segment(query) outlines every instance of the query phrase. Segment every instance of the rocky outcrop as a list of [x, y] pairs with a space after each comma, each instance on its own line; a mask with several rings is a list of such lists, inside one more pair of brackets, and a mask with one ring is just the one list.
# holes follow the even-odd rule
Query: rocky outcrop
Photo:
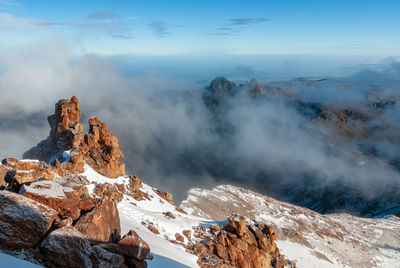
[[121, 255], [114, 254], [97, 247], [92, 247], [89, 241], [78, 231], [72, 227], [63, 227], [52, 232], [43, 240], [40, 246], [44, 256], [46, 267], [80, 267], [84, 268], [89, 267], [122, 267], [124, 264], [124, 259]]
[[88, 213], [82, 216], [78, 221], [75, 226], [75, 228], [85, 235], [91, 242], [96, 244], [100, 243], [109, 242], [112, 235], [116, 229], [119, 234], [121, 233], [120, 220], [118, 210], [116, 204], [108, 198], [104, 198], [98, 206]]
[[202, 227], [195, 229], [195, 237], [203, 238], [198, 243], [187, 246], [187, 248], [199, 256], [198, 263], [200, 267], [227, 267], [231, 266], [238, 267], [244, 267], [265, 268], [274, 267], [279, 268], [296, 266], [295, 262], [286, 260], [284, 256], [280, 254], [275, 242], [276, 238], [273, 227], [262, 223], [253, 221], [249, 224], [246, 223], [246, 219], [237, 215], [232, 215], [228, 220], [228, 224], [223, 228], [220, 226], [214, 225], [209, 229]]
[[94, 207], [94, 200], [88, 196], [86, 187], [82, 188], [78, 188], [78, 191], [83, 191], [84, 194], [77, 192], [72, 188], [64, 186], [54, 181], [37, 181], [29, 185], [25, 185], [21, 188], [19, 193], [31, 199], [35, 200], [52, 208], [57, 211], [60, 217], [70, 217], [74, 220], [78, 219], [81, 214], [81, 206], [84, 210], [88, 210]]
[[176, 206], [175, 205], [173, 198], [173, 195], [171, 193], [164, 191], [153, 188], [154, 193], [155, 192], [162, 198], [172, 205]]
[[223, 107], [226, 108], [229, 103], [230, 99], [236, 95], [240, 92], [246, 93], [242, 96], [248, 97], [253, 100], [260, 96], [265, 94], [266, 92], [261, 85], [259, 85], [256, 79], [253, 79], [249, 82], [244, 83], [239, 85], [239, 86], [223, 77], [218, 77], [211, 81], [209, 86], [203, 94], [203, 100], [206, 106], [213, 111], [217, 111], [218, 109]]
[[[24, 161], [13, 158], [7, 158], [2, 161], [3, 166], [0, 166], [0, 184], [7, 185], [10, 190], [18, 191], [24, 183], [25, 184], [35, 182], [40, 179], [51, 180], [57, 175], [56, 169], [53, 167], [43, 162], [37, 161]], [[1, 183], [2, 179], [2, 176], [5, 183]]]
[[[89, 133], [83, 134], [83, 126], [80, 121], [81, 114], [79, 100], [74, 96], [70, 99], [62, 99], [57, 102], [55, 106], [55, 113], [47, 118], [51, 129], [50, 135], [46, 140], [42, 141], [36, 146], [24, 153], [24, 158], [38, 159], [54, 165], [60, 170], [69, 173], [77, 174], [83, 172], [85, 163], [89, 165], [102, 175], [113, 178], [125, 175], [125, 165], [121, 160], [124, 156], [120, 148], [118, 140], [110, 130], [107, 125], [95, 117], [89, 119]], [[64, 154], [65, 151], [70, 151], [69, 155]]]
[[55, 114], [48, 116], [48, 121], [51, 128], [50, 133], [51, 143], [51, 147], [59, 151], [64, 151], [79, 147], [83, 140], [83, 126], [80, 122], [81, 113], [80, 109], [80, 105], [78, 99], [74, 96], [70, 99], [62, 99], [58, 101], [55, 105]]
[[125, 176], [125, 164], [120, 161], [124, 156], [120, 148], [119, 141], [108, 128], [107, 124], [101, 122], [97, 117], [89, 118], [89, 124], [90, 128], [84, 139], [85, 142], [81, 149], [85, 157], [86, 162], [101, 174], [112, 178], [120, 176]]
[[[97, 245], [100, 247], [114, 253], [124, 256], [125, 260], [129, 267], [147, 267], [146, 260], [150, 260], [153, 258], [150, 252], [150, 248], [148, 244], [142, 239], [139, 236], [135, 231], [131, 230], [120, 240], [118, 244], [110, 243]], [[128, 265], [133, 263], [137, 266], [130, 266]]]
[[6, 176], [8, 171], [7, 168], [2, 165], [0, 165], [0, 190], [2, 190], [6, 187], [7, 183], [6, 180]]
[[38, 244], [48, 231], [57, 217], [57, 212], [50, 208], [23, 196], [7, 191], [0, 191], [0, 248], [5, 249], [18, 249], [31, 248]]

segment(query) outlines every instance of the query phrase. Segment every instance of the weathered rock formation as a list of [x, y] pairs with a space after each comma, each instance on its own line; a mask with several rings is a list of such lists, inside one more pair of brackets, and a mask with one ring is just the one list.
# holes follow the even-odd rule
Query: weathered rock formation
[[230, 267], [267, 268], [272, 267], [276, 268], [287, 267], [296, 267], [295, 262], [287, 260], [284, 256], [280, 254], [275, 242], [276, 238], [274, 227], [265, 225], [264, 223], [253, 221], [248, 225], [245, 218], [237, 215], [233, 215], [228, 218], [228, 224], [224, 228], [216, 223], [208, 229], [204, 227], [197, 227], [193, 236], [201, 240], [187, 246], [188, 250], [198, 255], [199, 257], [198, 263], [200, 267]]
[[[50, 135], [46, 140], [42, 141], [36, 146], [24, 153], [24, 158], [37, 159], [53, 165], [66, 172], [75, 174], [83, 172], [85, 162], [102, 175], [113, 178], [125, 175], [125, 165], [121, 160], [124, 156], [120, 148], [118, 140], [109, 129], [107, 124], [101, 122], [98, 118], [94, 117], [89, 119], [89, 133], [83, 134], [83, 126], [80, 121], [81, 114], [79, 100], [74, 96], [70, 99], [63, 99], [58, 101], [55, 106], [55, 113], [47, 118], [51, 128]], [[69, 151], [69, 155], [63, 152]]]
[[75, 226], [81, 233], [85, 234], [88, 239], [94, 244], [99, 243], [109, 242], [111, 240], [111, 236], [116, 230], [119, 235], [121, 232], [119, 214], [115, 203], [107, 198], [104, 198], [99, 205], [90, 212], [82, 216], [78, 221]]

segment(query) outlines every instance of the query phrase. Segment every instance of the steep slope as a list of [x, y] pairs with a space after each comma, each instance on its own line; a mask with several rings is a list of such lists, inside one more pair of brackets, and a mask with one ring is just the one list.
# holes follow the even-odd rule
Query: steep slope
[[211, 190], [199, 189], [193, 189], [189, 191], [187, 200], [182, 202], [181, 207], [187, 212], [197, 216], [217, 220], [223, 219], [232, 212], [244, 215], [249, 218], [259, 219], [275, 226], [278, 239], [277, 244], [283, 253], [295, 260], [299, 267], [399, 267], [400, 259], [400, 219], [395, 216], [384, 218], [363, 218], [352, 216], [348, 214], [334, 214], [322, 215], [311, 210], [279, 201], [269, 197], [242, 188], [226, 185], [221, 185]]

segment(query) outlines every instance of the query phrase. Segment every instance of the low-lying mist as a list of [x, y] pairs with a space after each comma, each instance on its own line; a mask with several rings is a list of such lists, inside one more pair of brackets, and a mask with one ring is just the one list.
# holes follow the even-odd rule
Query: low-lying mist
[[[217, 114], [204, 105], [203, 94], [210, 81], [176, 76], [151, 68], [137, 72], [125, 72], [118, 61], [91, 55], [80, 57], [71, 57], [67, 48], [57, 44], [40, 44], [0, 53], [0, 157], [20, 156], [28, 149], [47, 137], [49, 130], [46, 117], [53, 112], [54, 103], [59, 99], [76, 95], [80, 101], [84, 121], [94, 114], [108, 124], [119, 139], [124, 153], [128, 173], [137, 175], [150, 185], [173, 193], [178, 202], [186, 197], [187, 189], [194, 187], [210, 187], [220, 184], [233, 184], [256, 190], [286, 200], [292, 200], [324, 212], [343, 208], [348, 205], [351, 212], [370, 215], [361, 202], [388, 205], [391, 201], [399, 214], [400, 178], [397, 169], [372, 161], [365, 165], [350, 155], [341, 152], [321, 137], [311, 120], [303, 115], [283, 96], [271, 95], [265, 98], [253, 100], [246, 94], [237, 94], [230, 99], [227, 108]], [[381, 70], [364, 70], [346, 78], [355, 86], [343, 94], [337, 86], [328, 84], [310, 89], [298, 88], [299, 99], [327, 104], [357, 105], [368, 97], [366, 92], [371, 85], [380, 86], [392, 95], [399, 92], [399, 64], [394, 61]], [[396, 104], [381, 116], [393, 131], [392, 137], [396, 138], [400, 125], [398, 118], [400, 105]], [[387, 143], [380, 141], [376, 147], [384, 154], [396, 155], [400, 152]], [[326, 209], [311, 203], [319, 198], [325, 203], [347, 203]], [[331, 195], [333, 189], [343, 189], [349, 196]]]

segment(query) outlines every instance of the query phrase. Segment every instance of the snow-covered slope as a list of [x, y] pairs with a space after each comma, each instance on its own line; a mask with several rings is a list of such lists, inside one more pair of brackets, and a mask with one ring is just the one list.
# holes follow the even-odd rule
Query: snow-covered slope
[[[221, 226], [231, 213], [236, 213], [251, 219], [256, 219], [275, 226], [275, 232], [278, 238], [277, 245], [281, 252], [286, 258], [296, 261], [298, 267], [400, 267], [400, 219], [394, 216], [383, 218], [363, 218], [352, 216], [348, 214], [336, 214], [322, 215], [311, 210], [286, 203], [242, 188], [226, 185], [219, 186], [211, 190], [197, 189], [190, 190], [187, 200], [183, 201], [180, 209], [160, 196], [158, 191], [143, 183], [140, 188], [141, 193], [147, 198], [135, 198], [127, 193], [123, 194], [122, 200], [117, 204], [120, 219], [122, 236], [132, 229], [150, 245], [151, 251], [155, 259], [147, 261], [149, 267], [198, 267], [197, 261], [198, 257], [188, 252], [183, 245], [188, 244], [190, 240], [197, 240], [191, 233], [185, 237], [185, 231], [192, 231], [198, 226], [209, 226], [217, 221]], [[86, 186], [90, 195], [95, 195], [96, 184], [122, 184], [128, 187], [131, 178], [124, 176], [113, 178], [104, 177], [86, 164], [85, 171], [81, 174], [91, 183]], [[58, 189], [53, 187], [46, 187], [40, 190], [51, 196], [58, 193], [48, 193], [49, 189]], [[0, 260], [9, 263], [19, 264], [10, 259], [0, 255]]]
[[[148, 267], [199, 267], [196, 263], [198, 257], [187, 252], [183, 246], [175, 244], [169, 241], [175, 240], [175, 234], [180, 233], [187, 243], [187, 238], [181, 234], [183, 230], [192, 230], [193, 227], [208, 221], [206, 219], [194, 216], [187, 215], [176, 210], [176, 207], [160, 197], [150, 186], [143, 184], [141, 191], [148, 194], [150, 200], [146, 199], [141, 201], [134, 200], [131, 196], [125, 195], [122, 201], [118, 203], [118, 207], [121, 224], [121, 233], [124, 234], [131, 230], [136, 231], [150, 246], [154, 259], [148, 262]], [[90, 182], [105, 183], [121, 183], [128, 184], [129, 177], [119, 177], [115, 179], [108, 178], [99, 174], [90, 167], [86, 165], [84, 174]], [[155, 234], [145, 226], [153, 226], [160, 234]], [[165, 216], [166, 212], [171, 212], [176, 219]], [[94, 184], [88, 185], [90, 193], [93, 190]]]
[[267, 222], [276, 226], [278, 238], [277, 244], [283, 254], [289, 258], [295, 260], [299, 267], [400, 267], [400, 218], [393, 216], [382, 218], [362, 218], [344, 214], [336, 214], [322, 215], [311, 210], [286, 203], [242, 188], [226, 185], [222, 185], [211, 190], [197, 189], [190, 190], [187, 200], [182, 202], [181, 207], [190, 214], [215, 220], [223, 219], [232, 212]]

